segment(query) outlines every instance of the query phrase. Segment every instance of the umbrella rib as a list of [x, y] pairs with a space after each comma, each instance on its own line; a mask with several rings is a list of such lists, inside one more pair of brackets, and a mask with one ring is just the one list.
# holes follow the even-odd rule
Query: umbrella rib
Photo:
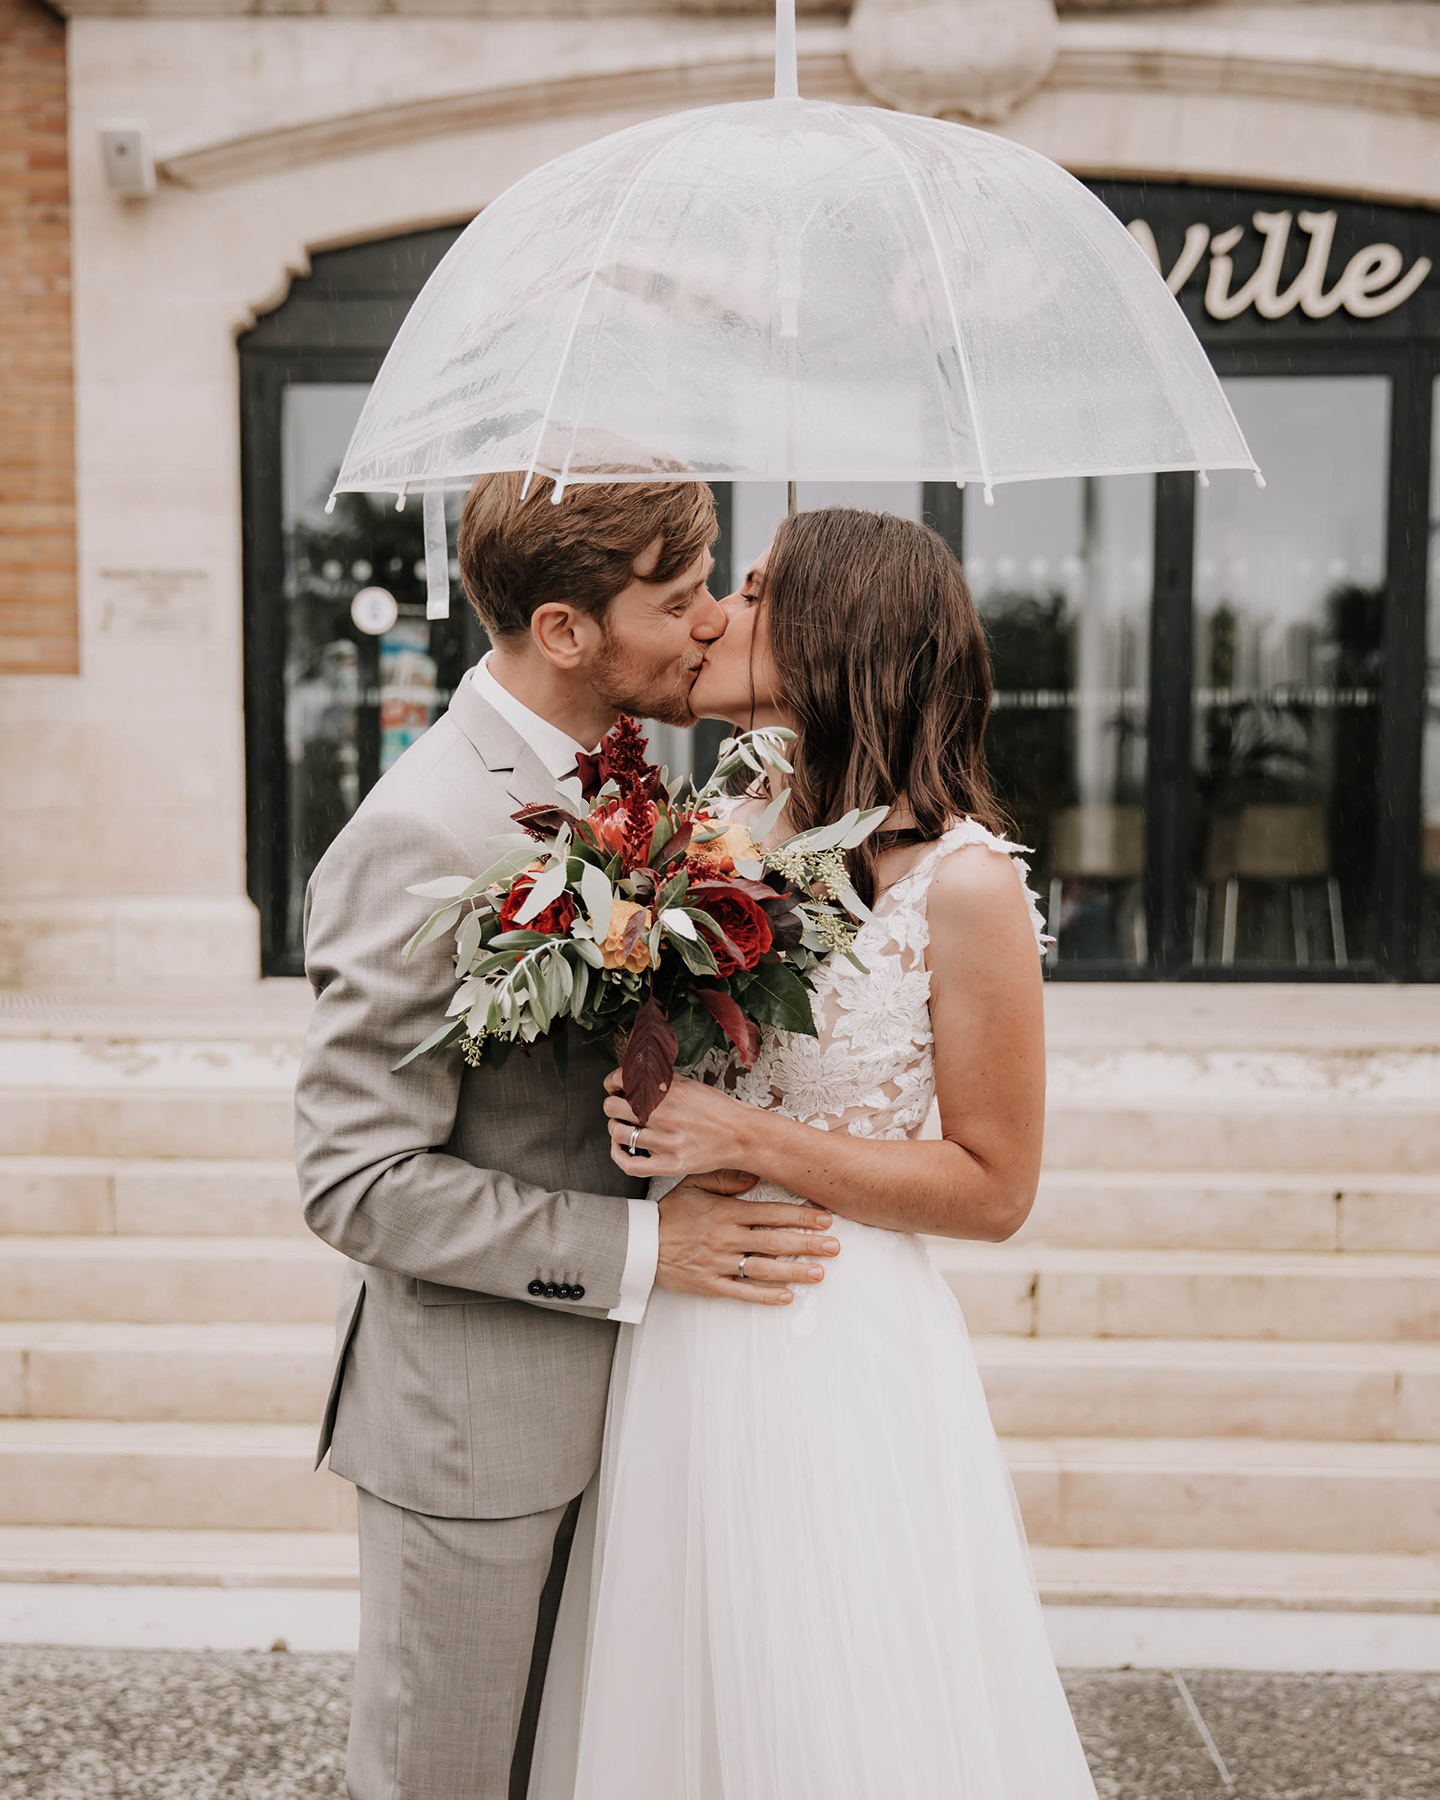
[[[992, 500], [992, 485], [980, 416], [969, 359], [961, 335], [955, 299], [929, 209], [907, 162], [886, 134], [865, 121], [863, 129], [874, 139], [878, 140], [900, 169], [909, 188], [930, 244], [945, 297], [954, 343], [975, 432], [976, 447], [987, 504]], [[957, 467], [956, 474], [957, 485], [964, 486]]]
[[[554, 380], [537, 432], [534, 446], [522, 489], [522, 499], [528, 494], [544, 439], [576, 336], [603, 261], [631, 199], [642, 180], [669, 145], [668, 140], [656, 148], [635, 171], [613, 213], [608, 227], [599, 245], [558, 360]], [[578, 418], [572, 430], [571, 442], [562, 466], [554, 498], [558, 499], [563, 492], [563, 485], [580, 427]]]

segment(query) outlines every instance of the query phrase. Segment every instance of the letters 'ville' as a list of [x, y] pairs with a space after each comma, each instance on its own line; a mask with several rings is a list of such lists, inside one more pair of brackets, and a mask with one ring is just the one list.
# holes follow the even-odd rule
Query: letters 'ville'
[[[1204, 299], [1205, 310], [1213, 319], [1233, 319], [1252, 306], [1261, 317], [1272, 320], [1284, 317], [1298, 307], [1308, 318], [1325, 319], [1342, 308], [1355, 318], [1373, 318], [1394, 310], [1418, 290], [1433, 267], [1429, 258], [1419, 257], [1406, 272], [1402, 252], [1393, 244], [1375, 243], [1360, 249], [1349, 259], [1333, 286], [1326, 289], [1337, 218], [1336, 211], [1297, 213], [1256, 211], [1252, 223], [1264, 242], [1259, 262], [1252, 275], [1233, 292], [1234, 263], [1231, 254], [1245, 235], [1245, 226], [1237, 225], [1212, 236], [1210, 226], [1195, 222], [1187, 228], [1181, 252], [1166, 278], [1171, 292], [1178, 295], [1209, 250], [1211, 259]], [[1309, 235], [1308, 253], [1300, 271], [1282, 292], [1279, 283], [1293, 224]], [[1143, 219], [1136, 219], [1127, 227], [1159, 271], [1165, 273], [1152, 227]]]

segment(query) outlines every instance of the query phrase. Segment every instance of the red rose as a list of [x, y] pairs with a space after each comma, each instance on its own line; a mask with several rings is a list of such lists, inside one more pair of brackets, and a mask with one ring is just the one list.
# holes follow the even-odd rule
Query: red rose
[[766, 913], [758, 902], [729, 883], [722, 881], [691, 882], [686, 897], [688, 902], [709, 915], [739, 953], [739, 959], [700, 924], [699, 929], [706, 937], [722, 977], [755, 967], [763, 953], [772, 948], [773, 934]]
[[[576, 915], [576, 907], [569, 893], [563, 893], [522, 928], [549, 935], [565, 935]], [[534, 881], [534, 875], [526, 873], [520, 876], [502, 904], [499, 915], [502, 930], [507, 931], [517, 928], [515, 916], [523, 907]]]

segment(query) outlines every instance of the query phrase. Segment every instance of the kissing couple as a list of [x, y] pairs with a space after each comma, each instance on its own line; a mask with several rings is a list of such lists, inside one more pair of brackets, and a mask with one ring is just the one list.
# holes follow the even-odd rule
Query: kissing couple
[[[297, 1085], [297, 1162], [308, 1225], [349, 1258], [320, 1452], [359, 1492], [361, 1624], [347, 1767], [350, 1800], [1094, 1800], [1094, 1790], [1050, 1652], [1018, 1517], [959, 1306], [926, 1254], [923, 1234], [1000, 1241], [1024, 1222], [1037, 1188], [1045, 1099], [1039, 915], [992, 798], [982, 744], [992, 688], [981, 625], [958, 563], [935, 532], [890, 515], [834, 508], [794, 516], [723, 602], [708, 591], [717, 516], [704, 484], [639, 480], [571, 486], [556, 506], [550, 481], [497, 473], [473, 486], [459, 531], [461, 578], [495, 648], [458, 685], [447, 712], [373, 788], [317, 866], [306, 901], [306, 967], [317, 998]], [[815, 971], [815, 1037], [770, 1031], [748, 1071], [719, 1053], [671, 1087], [641, 1131], [605, 1056], [573, 1041], [563, 1081], [547, 1049], [472, 1069], [457, 1051], [395, 1069], [449, 1002], [455, 964], [440, 941], [401, 961], [430, 904], [407, 888], [489, 865], [486, 842], [572, 771], [623, 711], [682, 727], [701, 717], [791, 729], [794, 772], [777, 839], [870, 807], [889, 807], [882, 829], [846, 854], [850, 883], [871, 911], [853, 946]], [[727, 803], [740, 825], [771, 799], [759, 781]], [[920, 1136], [934, 1100], [943, 1136]]]

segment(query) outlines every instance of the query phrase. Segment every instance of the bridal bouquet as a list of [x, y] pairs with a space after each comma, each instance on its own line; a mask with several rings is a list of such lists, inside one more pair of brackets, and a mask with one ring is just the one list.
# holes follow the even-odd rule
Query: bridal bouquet
[[784, 807], [782, 790], [750, 830], [719, 815], [720, 800], [732, 775], [793, 772], [783, 752], [794, 733], [773, 727], [725, 740], [711, 781], [696, 792], [645, 759], [645, 738], [633, 720], [623, 716], [594, 754], [577, 757], [578, 774], [557, 784], [557, 802], [529, 805], [513, 815], [522, 832], [488, 841], [500, 858], [479, 877], [449, 876], [407, 890], [441, 904], [406, 946], [405, 957], [453, 930], [458, 986], [443, 1023], [400, 1063], [456, 1045], [471, 1064], [502, 1061], [515, 1043], [553, 1037], [557, 1057], [564, 1054], [564, 1021], [573, 1021], [586, 1043], [621, 1042], [625, 1094], [642, 1126], [663, 1097], [677, 1067], [694, 1067], [724, 1036], [751, 1067], [765, 1026], [814, 1036], [813, 970], [832, 951], [853, 957], [854, 921], [869, 916], [846, 879], [842, 854], [877, 827], [887, 808], [856, 811], [767, 850], [760, 847]]

